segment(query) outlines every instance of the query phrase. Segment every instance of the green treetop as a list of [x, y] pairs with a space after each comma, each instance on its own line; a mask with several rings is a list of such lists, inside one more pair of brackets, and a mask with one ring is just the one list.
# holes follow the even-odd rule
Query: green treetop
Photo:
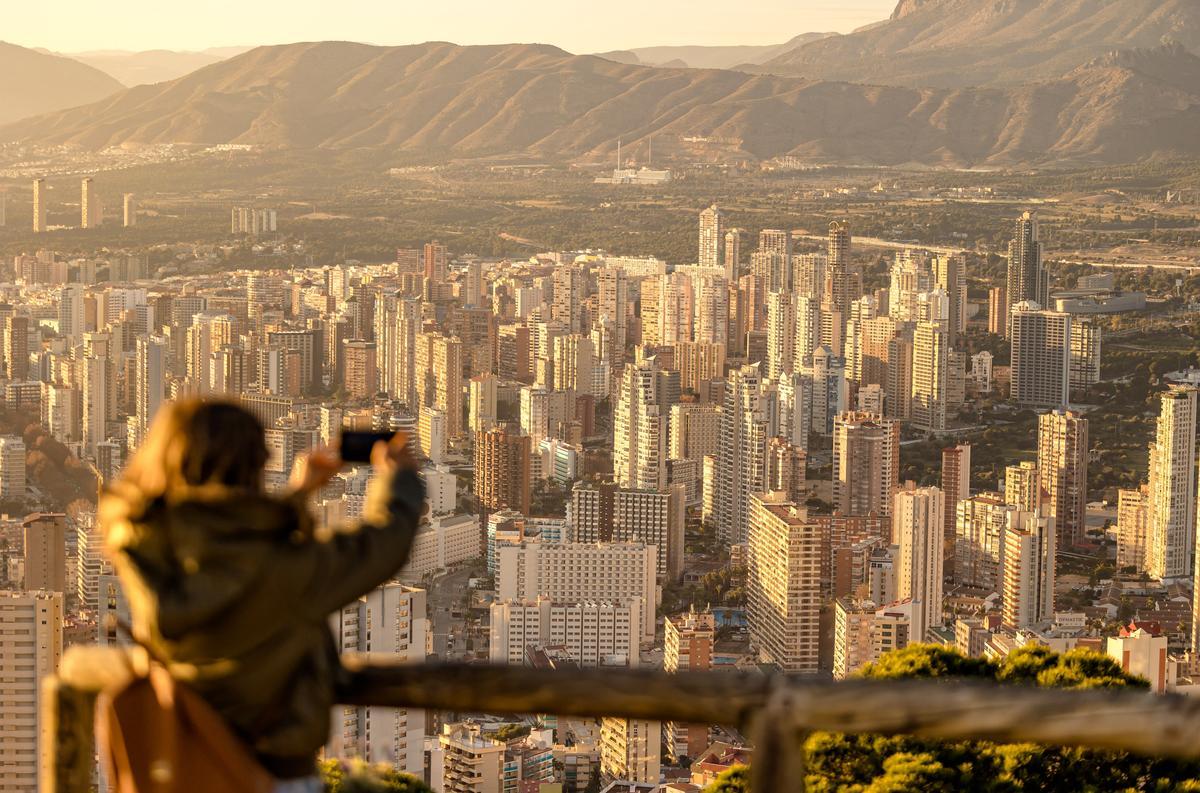
[[[820, 793], [875, 793], [975, 791], [982, 793], [1019, 793], [1023, 791], [1200, 791], [1200, 763], [1140, 757], [1126, 753], [1034, 745], [934, 741], [905, 736], [855, 735], [817, 732], [806, 741], [808, 789]], [[1074, 650], [1060, 655], [1038, 646], [1022, 647], [998, 662], [967, 657], [938, 645], [914, 645], [885, 655], [859, 672], [860, 677], [882, 680], [911, 679], [978, 679], [1006, 684], [1077, 689], [1108, 688], [1149, 688], [1146, 681], [1125, 673], [1113, 659], [1088, 650]], [[746, 790], [744, 769], [719, 778], [705, 793], [741, 793]]]

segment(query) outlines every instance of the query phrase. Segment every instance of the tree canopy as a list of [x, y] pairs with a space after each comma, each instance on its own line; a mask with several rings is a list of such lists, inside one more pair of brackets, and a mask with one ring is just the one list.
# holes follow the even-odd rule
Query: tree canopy
[[[905, 736], [855, 735], [822, 732], [812, 734], [806, 744], [809, 789], [821, 793], [895, 793], [918, 790], [929, 793], [969, 790], [985, 793], [1018, 793], [1022, 791], [1159, 791], [1200, 790], [1200, 763], [1143, 757], [1125, 753], [1025, 744], [932, 741]], [[1057, 654], [1043, 647], [1025, 646], [999, 661], [966, 657], [952, 650], [935, 645], [915, 645], [886, 655], [859, 671], [861, 677], [885, 680], [923, 678], [988, 680], [1004, 684], [1079, 689], [1108, 688], [1149, 688], [1145, 680], [1126, 674], [1112, 658], [1084, 649]], [[707, 793], [740, 793], [743, 789], [721, 779], [712, 785]]]
[[432, 793], [431, 789], [420, 779], [386, 766], [372, 766], [360, 761], [345, 764], [337, 760], [325, 760], [320, 765], [320, 774], [325, 784], [327, 793]]

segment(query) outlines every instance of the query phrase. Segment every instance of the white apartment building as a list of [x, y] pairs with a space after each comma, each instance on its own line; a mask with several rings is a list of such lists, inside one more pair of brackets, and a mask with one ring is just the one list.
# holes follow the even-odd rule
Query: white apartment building
[[497, 546], [497, 570], [496, 581], [498, 601], [535, 602], [541, 597], [564, 603], [587, 601], [637, 601], [642, 611], [640, 619], [641, 641], [650, 642], [654, 636], [658, 591], [656, 580], [656, 547], [638, 543], [557, 543], [525, 542], [518, 545]]
[[1168, 656], [1168, 639], [1166, 635], [1157, 636], [1141, 628], [1129, 633], [1123, 629], [1120, 636], [1107, 638], [1106, 654], [1119, 663], [1124, 672], [1144, 678], [1150, 683], [1150, 690], [1158, 695], [1166, 693], [1171, 682], [1171, 662]]
[[420, 475], [426, 486], [426, 497], [430, 514], [436, 516], [447, 516], [455, 512], [457, 505], [457, 478], [447, 465], [428, 465], [421, 470]]
[[548, 598], [539, 598], [535, 601], [498, 601], [491, 606], [490, 638], [490, 662], [498, 664], [521, 665], [527, 662], [529, 647], [562, 647], [581, 667], [620, 666], [637, 667], [640, 661], [642, 604], [639, 600], [605, 601], [556, 602]]
[[937, 432], [946, 429], [949, 400], [949, 335], [943, 321], [918, 321], [914, 332], [911, 383], [911, 409], [913, 428]]
[[[429, 625], [427, 616], [425, 591], [393, 582], [385, 584], [344, 607], [329, 618], [339, 652], [361, 654], [373, 661], [424, 663]], [[334, 708], [332, 736], [327, 748], [327, 756], [343, 759], [360, 758], [373, 763], [385, 763], [420, 777], [424, 771], [424, 752], [425, 713], [421, 710], [375, 707], [356, 707], [338, 706]]]
[[749, 365], [730, 373], [725, 390], [725, 397], [719, 424], [719, 445], [715, 460], [713, 484], [713, 516], [720, 539], [728, 543], [746, 542], [752, 494], [766, 490], [766, 452], [769, 433], [770, 404], [768, 389], [762, 378], [759, 365]]
[[19, 437], [0, 437], [0, 500], [9, 501], [20, 501], [25, 499], [27, 494], [26, 463], [26, 448], [23, 439]]
[[418, 581], [425, 575], [483, 555], [482, 535], [478, 518], [470, 515], [434, 516], [417, 530], [409, 560], [400, 573], [401, 580]]

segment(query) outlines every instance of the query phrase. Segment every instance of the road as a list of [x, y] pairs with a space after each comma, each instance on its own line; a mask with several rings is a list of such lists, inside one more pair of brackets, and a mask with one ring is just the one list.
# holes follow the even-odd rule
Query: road
[[[463, 595], [469, 591], [468, 583], [472, 575], [470, 568], [461, 568], [444, 574], [435, 579], [428, 587], [427, 607], [432, 635], [433, 655], [441, 660], [452, 660], [462, 658], [466, 650], [465, 628], [466, 624], [466, 609], [463, 603]], [[456, 611], [460, 616], [454, 617]]]
[[[954, 255], [975, 252], [964, 248], [928, 245], [917, 243], [909, 243], [890, 241], [878, 238], [854, 236], [853, 241], [854, 245], [900, 250], [913, 250], [928, 251], [935, 254]], [[823, 242], [828, 240], [827, 236], [811, 235], [797, 235], [802, 239]]]

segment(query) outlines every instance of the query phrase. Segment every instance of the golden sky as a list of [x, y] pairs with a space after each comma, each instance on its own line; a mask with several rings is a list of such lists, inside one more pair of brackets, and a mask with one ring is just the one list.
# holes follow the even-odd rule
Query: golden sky
[[381, 44], [406, 44], [438, 39], [463, 44], [528, 42], [551, 43], [578, 54], [655, 45], [696, 45], [777, 44], [806, 31], [847, 31], [888, 16], [896, 0], [744, 0], [464, 0], [202, 0], [119, 0], [113, 4], [90, 0], [52, 0], [48, 2], [5, 1], [0, 38], [16, 44], [65, 52], [162, 49], [197, 50], [214, 47], [339, 39]]

